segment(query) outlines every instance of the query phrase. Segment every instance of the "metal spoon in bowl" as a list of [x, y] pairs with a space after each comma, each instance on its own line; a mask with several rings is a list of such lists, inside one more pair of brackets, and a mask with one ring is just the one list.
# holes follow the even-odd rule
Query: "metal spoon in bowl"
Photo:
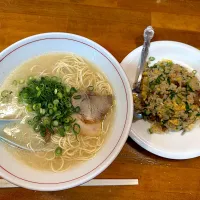
[[[140, 62], [137, 68], [137, 70], [135, 82], [133, 86], [132, 92], [140, 98], [141, 98], [141, 84], [142, 76], [145, 64], [146, 64], [146, 60], [149, 52], [150, 42], [154, 35], [154, 29], [150, 26], [148, 26], [144, 31], [144, 41], [142, 50], [141, 55]], [[142, 119], [142, 115], [143, 114], [134, 112], [134, 114], [133, 119], [135, 120]]]
[[0, 119], [0, 141], [4, 142], [4, 143], [9, 145], [9, 146], [17, 148], [23, 150], [33, 151], [35, 152], [42, 151], [46, 151], [46, 149], [53, 149], [52, 145], [48, 143], [47, 145], [44, 141], [44, 143], [36, 143], [36, 145], [29, 147], [31, 146], [27, 144], [30, 144], [32, 140], [31, 133], [26, 133], [26, 135], [22, 137], [22, 136], [18, 134], [23, 130], [23, 127], [19, 128], [21, 126], [19, 125], [24, 125], [24, 123], [22, 123], [22, 119]]
[[1, 141], [13, 147], [15, 147], [21, 149], [28, 150], [32, 150], [30, 149], [26, 146], [19, 144], [18, 144], [6, 137], [6, 135], [4, 131], [4, 130], [6, 126], [6, 125], [13, 124], [21, 121], [18, 119], [0, 119], [0, 141]]

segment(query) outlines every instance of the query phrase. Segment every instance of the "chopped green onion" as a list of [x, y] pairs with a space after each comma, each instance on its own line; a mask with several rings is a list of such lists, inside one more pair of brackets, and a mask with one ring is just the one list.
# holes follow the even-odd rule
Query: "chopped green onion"
[[170, 67], [174, 64], [173, 63], [170, 59], [170, 61], [167, 61], [166, 66]]
[[32, 112], [33, 110], [31, 105], [27, 105], [26, 108], [26, 109], [28, 112]]
[[187, 131], [183, 129], [182, 133], [180, 134], [183, 135], [186, 133], [186, 132]]
[[59, 99], [62, 99], [63, 96], [61, 92], [58, 92], [57, 95]]
[[55, 105], [53, 108], [54, 113], [55, 112], [57, 111], [57, 107]]
[[61, 111], [57, 111], [55, 115], [57, 116], [62, 114]]
[[157, 64], [153, 64], [155, 65], [151, 66], [151, 68], [158, 68], [158, 65]]
[[41, 106], [41, 103], [38, 103], [33, 105], [33, 110], [37, 111], [40, 110]]
[[70, 102], [71, 100], [71, 98], [70, 97], [66, 97], [66, 102]]
[[200, 113], [197, 113], [196, 116], [199, 117], [200, 115]]
[[167, 79], [168, 84], [170, 85], [171, 83], [171, 81], [169, 77]]
[[73, 119], [71, 116], [71, 123], [74, 123], [76, 120], [76, 118]]
[[75, 112], [78, 113], [80, 112], [80, 107], [78, 105], [75, 109]]
[[54, 94], [57, 94], [58, 90], [56, 88], [54, 91]]
[[5, 90], [1, 92], [1, 96], [4, 97], [6, 97], [12, 93], [12, 91], [6, 90]]
[[81, 95], [77, 95], [72, 98], [76, 99], [80, 99], [81, 97]]
[[161, 82], [162, 81], [166, 80], [165, 79], [165, 78], [162, 74], [160, 77]]
[[76, 136], [77, 135], [80, 133], [80, 125], [76, 123], [74, 123], [73, 126], [73, 132]]
[[69, 123], [70, 121], [70, 119], [68, 117], [65, 119], [64, 120], [65, 123]]
[[44, 90], [42, 89], [46, 86], [43, 84], [44, 83], [40, 84], [40, 90]]
[[27, 79], [32, 80], [35, 78], [33, 76], [28, 76], [30, 77]]
[[40, 121], [40, 117], [39, 116], [35, 116], [33, 119], [34, 122], [39, 122]]
[[187, 112], [191, 111], [190, 110], [190, 107], [188, 103], [189, 102], [185, 102], [186, 113]]
[[144, 110], [143, 114], [147, 116], [150, 115], [150, 111], [146, 110]]
[[76, 93], [77, 91], [73, 86], [70, 90], [70, 94], [72, 95]]
[[71, 126], [67, 125], [64, 126], [65, 131], [69, 132], [71, 128]]
[[39, 97], [41, 95], [41, 91], [39, 90], [37, 93], [37, 97]]
[[15, 80], [11, 83], [16, 86], [17, 86], [18, 83], [17, 80]]
[[27, 102], [27, 101], [29, 98], [29, 94], [27, 93], [23, 93], [21, 96], [22, 100], [21, 98], [21, 101]]
[[35, 132], [40, 132], [40, 126], [38, 125], [34, 125], [34, 127], [33, 128]]
[[42, 119], [43, 123], [44, 126], [49, 125], [50, 125], [51, 121], [49, 117], [45, 117]]
[[65, 90], [67, 93], [71, 93], [70, 92], [71, 87], [67, 86], [66, 86]]
[[149, 57], [149, 61], [154, 61], [155, 59], [155, 57]]
[[32, 126], [33, 124], [34, 126], [34, 121], [32, 120], [28, 120], [28, 122], [27, 123]]
[[[72, 98], [78, 99], [82, 96], [74, 94], [78, 91], [73, 87], [64, 85], [58, 77], [52, 77], [44, 76], [37, 79], [29, 76], [29, 80], [26, 82], [26, 86], [21, 89], [18, 96], [19, 103], [24, 103], [27, 109], [28, 110], [33, 112], [36, 116], [32, 119], [33, 123], [33, 130], [40, 133], [43, 138], [47, 134], [47, 130], [51, 130], [52, 135], [54, 133], [54, 129], [56, 129], [57, 133], [64, 137], [65, 131], [69, 131], [73, 129], [74, 134], [78, 134], [80, 131], [80, 126], [73, 123], [77, 120], [71, 117], [72, 113], [80, 112], [80, 107], [74, 107], [72, 104]], [[90, 87], [91, 91], [94, 87]], [[31, 120], [28, 124], [32, 124]], [[58, 128], [52, 128], [56, 126]]]
[[55, 150], [55, 155], [57, 156], [61, 156], [62, 154], [62, 148], [61, 147], [57, 147]]
[[58, 132], [61, 137], [64, 137], [65, 135], [65, 129], [61, 127], [59, 129], [58, 127]]
[[54, 81], [60, 81], [60, 78], [56, 76], [53, 76], [52, 79]]
[[43, 137], [47, 136], [46, 135], [45, 131], [40, 130], [40, 135]]
[[50, 109], [54, 107], [52, 103], [49, 103], [48, 106], [49, 110]]
[[56, 127], [57, 126], [59, 125], [59, 122], [56, 120], [55, 119], [52, 123], [52, 125]]
[[94, 89], [94, 87], [93, 86], [89, 86], [88, 89], [89, 91], [93, 91]]
[[54, 112], [54, 110], [53, 109], [49, 109], [49, 114], [53, 114]]
[[156, 78], [155, 83], [156, 84], [160, 84], [162, 75], [160, 75]]
[[53, 102], [54, 105], [55, 103], [55, 105], [59, 104], [59, 100], [57, 99], [56, 98]]
[[192, 88], [189, 83], [186, 83], [186, 87], [187, 91], [194, 92]]
[[69, 108], [72, 106], [70, 102], [66, 102], [66, 107]]
[[73, 118], [70, 116], [69, 116], [64, 119], [64, 123], [68, 123], [73, 122]]
[[40, 127], [40, 135], [43, 137], [45, 137], [46, 133], [46, 129], [44, 125], [41, 124]]
[[170, 97], [169, 95], [170, 99], [173, 99], [175, 97], [176, 93], [177, 92], [171, 91], [170, 93]]
[[197, 70], [193, 70], [192, 72], [195, 76], [197, 74]]
[[20, 84], [24, 84], [25, 82], [25, 80], [21, 79], [19, 81]]
[[153, 132], [151, 128], [148, 129], [148, 130], [150, 134], [153, 134]]
[[167, 123], [168, 120], [162, 120], [161, 122], [163, 125]]
[[154, 82], [153, 81], [149, 83], [149, 86], [151, 90], [154, 90], [155, 86]]

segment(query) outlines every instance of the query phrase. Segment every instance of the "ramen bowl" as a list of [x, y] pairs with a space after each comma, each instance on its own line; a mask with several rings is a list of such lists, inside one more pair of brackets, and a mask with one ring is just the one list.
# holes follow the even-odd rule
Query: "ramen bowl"
[[48, 191], [52, 191], [61, 190], [74, 187], [83, 184], [96, 176], [109, 166], [119, 153], [127, 139], [132, 121], [133, 111], [132, 93], [129, 83], [125, 74], [117, 60], [105, 49], [96, 43], [86, 38], [76, 35], [64, 33], [46, 33], [29, 37], [19, 41], [10, 46], [0, 53], [0, 80], [1, 84], [12, 71], [18, 66], [28, 60], [37, 56], [48, 53], [57, 52], [63, 53], [70, 52], [74, 53], [82, 57], [95, 64], [100, 71], [105, 74], [113, 89], [116, 103], [116, 108], [111, 130], [102, 147], [98, 152], [94, 158], [79, 164], [65, 171], [60, 172], [44, 171], [33, 168], [16, 159], [15, 157], [8, 152], [2, 143], [0, 143], [0, 150], [1, 154], [0, 165], [0, 176], [16, 185], [33, 190]]

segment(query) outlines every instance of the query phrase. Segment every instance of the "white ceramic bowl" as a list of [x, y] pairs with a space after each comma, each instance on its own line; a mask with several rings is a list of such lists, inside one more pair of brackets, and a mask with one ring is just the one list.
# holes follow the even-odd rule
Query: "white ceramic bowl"
[[0, 53], [0, 82], [2, 83], [4, 80], [14, 68], [18, 66], [25, 61], [39, 55], [50, 52], [72, 52], [84, 57], [95, 64], [108, 78], [114, 90], [114, 94], [117, 102], [114, 122], [112, 131], [101, 149], [94, 158], [65, 172], [56, 173], [36, 170], [28, 166], [17, 160], [6, 151], [0, 143], [1, 158], [0, 159], [0, 176], [17, 185], [34, 190], [49, 191], [62, 190], [80, 185], [88, 181], [96, 176], [109, 166], [119, 153], [127, 139], [130, 128], [132, 122], [133, 108], [131, 88], [124, 72], [115, 58], [105, 49], [96, 43], [86, 38], [76, 35], [64, 33], [46, 33], [29, 37], [17, 42], [10, 46]]

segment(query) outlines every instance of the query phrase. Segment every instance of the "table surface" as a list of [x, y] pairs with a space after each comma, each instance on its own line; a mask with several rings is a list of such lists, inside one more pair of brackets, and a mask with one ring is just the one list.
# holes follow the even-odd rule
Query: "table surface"
[[[2, 50], [14, 42], [28, 36], [39, 33], [56, 31], [73, 33], [81, 35], [96, 41], [107, 49], [116, 57], [119, 62], [131, 51], [142, 44], [143, 39], [142, 34], [145, 27], [151, 24], [155, 29], [155, 35], [154, 40], [171, 40], [183, 42], [200, 49], [200, 0], [31, 0], [0, 0], [0, 50]], [[125, 199], [150, 200], [200, 200], [200, 158], [181, 161], [169, 160], [158, 157], [144, 150], [129, 138], [122, 151], [116, 159], [98, 178], [139, 178], [139, 186], [87, 187], [78, 187], [64, 191], [54, 192], [38, 192], [20, 188], [4, 189], [0, 189], [0, 200], [9, 199], [31, 200], [35, 199], [40, 200], [58, 200], [71, 199], [75, 200], [90, 199], [94, 200], [106, 198], [108, 200], [114, 199], [118, 200]]]

